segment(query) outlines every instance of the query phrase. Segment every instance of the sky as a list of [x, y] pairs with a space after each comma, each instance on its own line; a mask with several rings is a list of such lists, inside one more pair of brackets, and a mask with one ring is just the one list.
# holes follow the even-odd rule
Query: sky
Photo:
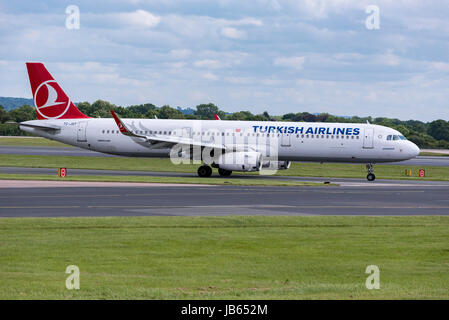
[[[431, 121], [437, 119], [449, 120], [449, 2], [436, 0], [284, 0], [190, 0], [176, 1], [172, 0], [20, 1], [0, 0], [0, 96], [32, 98], [24, 62], [38, 61], [43, 63], [73, 101], [93, 101], [101, 99], [123, 106], [146, 103], [194, 108], [198, 104], [211, 102], [228, 112], [248, 110], [254, 113], [268, 112], [276, 116], [292, 112], [328, 113], [349, 116], [354, 115]], [[79, 29], [77, 27], [70, 5], [79, 8]]]

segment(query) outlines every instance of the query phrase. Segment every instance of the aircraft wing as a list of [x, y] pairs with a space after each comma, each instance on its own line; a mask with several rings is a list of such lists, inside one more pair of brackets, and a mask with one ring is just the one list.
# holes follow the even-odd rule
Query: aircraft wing
[[148, 135], [143, 135], [136, 133], [129, 129], [126, 125], [116, 114], [112, 109], [110, 111], [121, 133], [127, 136], [144, 139], [149, 142], [154, 146], [165, 147], [177, 144], [189, 145], [196, 146], [206, 147], [220, 149], [227, 149], [223, 144], [202, 142], [202, 141], [184, 137], [174, 136], [170, 136], [154, 134]]

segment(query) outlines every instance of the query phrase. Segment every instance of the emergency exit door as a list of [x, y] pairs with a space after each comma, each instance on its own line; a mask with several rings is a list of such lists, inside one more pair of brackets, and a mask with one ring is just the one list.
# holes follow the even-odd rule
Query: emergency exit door
[[370, 149], [374, 147], [373, 143], [374, 135], [374, 128], [365, 128], [363, 140], [363, 148], [368, 149]]
[[77, 141], [80, 142], [86, 142], [87, 140], [86, 132], [87, 126], [87, 121], [81, 121], [78, 123], [77, 136]]

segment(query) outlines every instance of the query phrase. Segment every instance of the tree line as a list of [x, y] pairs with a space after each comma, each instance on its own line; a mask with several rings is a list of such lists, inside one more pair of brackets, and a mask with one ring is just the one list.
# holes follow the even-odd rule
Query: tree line
[[[278, 116], [271, 115], [266, 111], [261, 114], [254, 114], [248, 111], [241, 111], [228, 114], [212, 103], [197, 105], [193, 114], [185, 114], [178, 109], [165, 105], [159, 108], [150, 103], [125, 107], [117, 106], [102, 100], [98, 100], [93, 103], [85, 102], [78, 103], [77, 107], [85, 114], [94, 118], [111, 118], [110, 109], [114, 110], [118, 115], [124, 118], [141, 118], [176, 119], [214, 119], [214, 114], [218, 114], [222, 120], [270, 121], [311, 122], [365, 123], [368, 121], [373, 124], [383, 125], [398, 130], [421, 148], [438, 148], [449, 149], [449, 122], [444, 120], [437, 120], [426, 123], [415, 120], [403, 120], [380, 117], [375, 118], [369, 117], [340, 117], [325, 113], [319, 114], [311, 114], [307, 112], [289, 113]], [[36, 119], [36, 113], [33, 107], [25, 105], [7, 112], [0, 104], [0, 136], [19, 136], [28, 134], [18, 129], [17, 125], [5, 123], [9, 121], [18, 122]]]

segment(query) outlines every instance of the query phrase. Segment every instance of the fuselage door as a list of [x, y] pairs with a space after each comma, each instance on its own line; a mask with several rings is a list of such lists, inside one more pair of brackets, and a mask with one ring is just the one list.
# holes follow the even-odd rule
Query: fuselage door
[[86, 142], [87, 140], [86, 131], [87, 125], [87, 121], [81, 121], [78, 123], [77, 134], [77, 141], [80, 142]]
[[182, 129], [182, 137], [185, 138], [191, 138], [191, 128], [189, 127], [185, 127], [183, 128]]
[[373, 143], [374, 135], [374, 129], [372, 128], [365, 128], [363, 142], [363, 148], [368, 149], [370, 149], [374, 147]]
[[291, 145], [291, 139], [290, 134], [283, 134], [281, 137], [281, 146], [284, 147], [290, 147]]

